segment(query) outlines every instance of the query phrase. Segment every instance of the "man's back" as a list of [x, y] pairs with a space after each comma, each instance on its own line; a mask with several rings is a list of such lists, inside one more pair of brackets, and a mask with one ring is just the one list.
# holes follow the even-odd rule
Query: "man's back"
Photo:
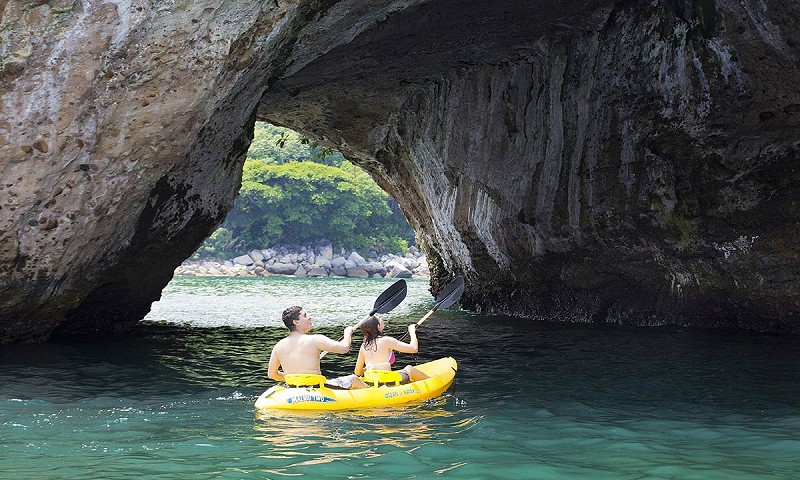
[[322, 335], [293, 334], [277, 342], [272, 355], [276, 355], [282, 367], [284, 374], [301, 373], [310, 373], [321, 374], [319, 355], [322, 350], [319, 345]]
[[343, 354], [349, 351], [353, 327], [349, 326], [345, 328], [343, 337], [341, 341], [335, 341], [323, 335], [310, 335], [306, 334], [312, 327], [312, 317], [299, 306], [287, 308], [283, 313], [282, 318], [284, 323], [290, 330], [290, 335], [277, 343], [273, 349], [270, 358], [268, 372], [269, 378], [278, 381], [284, 380], [283, 375], [296, 373], [300, 374], [304, 373], [321, 374], [320, 367], [320, 352], [327, 351]]

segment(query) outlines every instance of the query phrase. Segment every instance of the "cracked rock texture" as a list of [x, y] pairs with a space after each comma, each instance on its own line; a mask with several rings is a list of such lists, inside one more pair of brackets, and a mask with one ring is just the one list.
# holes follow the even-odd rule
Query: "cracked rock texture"
[[289, 126], [343, 152], [368, 171], [401, 204], [428, 256], [434, 290], [454, 274], [465, 273], [469, 283], [462, 303], [471, 309], [566, 321], [653, 325], [676, 324], [800, 332], [800, 86], [800, 6], [795, 2], [743, 0], [425, 2], [421, 1], [37, 1], [0, 4], [0, 341], [37, 340], [55, 335], [129, 328], [145, 315], [176, 267], [225, 216], [238, 189], [243, 159], [256, 117]]

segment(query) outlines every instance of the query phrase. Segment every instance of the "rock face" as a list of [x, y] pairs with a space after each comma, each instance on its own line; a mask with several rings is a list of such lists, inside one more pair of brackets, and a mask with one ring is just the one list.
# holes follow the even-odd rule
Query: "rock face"
[[61, 0], [46, 2], [2, 2], [0, 14], [0, 112], [0, 341], [33, 340], [60, 333], [124, 329], [141, 319], [171, 277], [172, 271], [226, 215], [239, 188], [242, 162], [252, 134], [255, 103], [263, 90], [264, 66], [271, 56], [264, 54], [260, 64], [245, 54], [259, 55], [259, 46], [247, 43], [261, 29], [271, 30], [275, 20], [264, 6], [247, 3], [229, 6], [198, 2], [112, 2]]
[[[469, 280], [464, 302], [472, 309], [567, 321], [657, 325], [682, 324], [800, 332], [800, 234], [799, 83], [800, 6], [777, 1], [589, 2], [583, 11], [568, 2], [552, 13], [546, 6], [509, 2], [483, 7], [471, 3], [445, 13], [438, 4], [406, 9], [385, 25], [334, 49], [301, 42], [296, 58], [321, 56], [288, 73], [264, 93], [260, 115], [319, 135], [358, 159], [400, 201], [426, 249], [434, 278], [450, 272], [465, 273]], [[325, 30], [349, 30], [334, 21]], [[413, 33], [406, 25], [420, 25]]]
[[468, 276], [464, 304], [473, 309], [571, 321], [719, 326], [800, 332], [800, 137], [800, 7], [794, 2], [742, 0], [424, 2], [420, 1], [116, 1], [40, 0], [0, 4], [0, 341], [36, 340], [53, 335], [128, 328], [144, 316], [176, 268], [226, 215], [238, 190], [243, 159], [256, 117], [289, 126], [343, 152], [366, 169], [400, 203], [429, 259], [434, 290], [456, 272]]

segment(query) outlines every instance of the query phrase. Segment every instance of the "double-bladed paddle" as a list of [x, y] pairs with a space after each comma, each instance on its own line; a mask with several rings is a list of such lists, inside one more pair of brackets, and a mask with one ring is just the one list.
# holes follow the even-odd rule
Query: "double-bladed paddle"
[[[453, 280], [443, 289], [439, 293], [436, 297], [436, 303], [431, 310], [416, 323], [417, 327], [418, 327], [430, 317], [436, 310], [450, 307], [459, 300], [464, 290], [464, 278], [460, 275]], [[400, 339], [403, 341], [410, 335], [407, 333]]]
[[405, 299], [407, 291], [407, 285], [404, 279], [400, 279], [384, 291], [376, 300], [374, 304], [373, 309], [369, 314], [369, 317], [377, 313], [386, 313], [392, 310], [397, 306]]
[[[404, 279], [400, 279], [385, 290], [375, 301], [373, 308], [369, 314], [371, 316], [377, 313], [386, 313], [392, 310], [397, 306], [405, 299], [407, 292], [407, 285]], [[324, 351], [320, 353], [320, 358], [323, 358], [328, 352]], [[342, 341], [343, 337], [338, 341]]]

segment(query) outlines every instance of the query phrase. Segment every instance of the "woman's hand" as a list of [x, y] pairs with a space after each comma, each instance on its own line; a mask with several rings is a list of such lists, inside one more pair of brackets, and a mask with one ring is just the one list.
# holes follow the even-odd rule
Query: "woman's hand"
[[409, 334], [414, 334], [416, 329], [416, 325], [417, 324], [413, 323], [408, 326], [408, 330]]

